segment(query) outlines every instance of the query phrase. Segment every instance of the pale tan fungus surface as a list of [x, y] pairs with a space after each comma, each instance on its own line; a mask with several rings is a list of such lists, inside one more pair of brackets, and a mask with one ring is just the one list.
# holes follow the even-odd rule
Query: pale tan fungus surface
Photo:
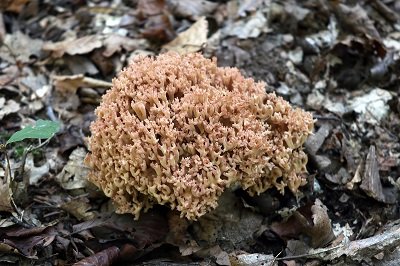
[[225, 189], [233, 185], [239, 185], [251, 195], [259, 194], [274, 186], [283, 193], [285, 186], [295, 192], [306, 181], [304, 176], [307, 157], [301, 147], [313, 128], [312, 115], [300, 109], [294, 109], [280, 97], [265, 92], [265, 84], [243, 77], [238, 69], [217, 67], [216, 60], [210, 60], [197, 53], [181, 56], [174, 53], [167, 53], [154, 58], [141, 58], [131, 64], [113, 80], [113, 87], [104, 95], [101, 105], [96, 109], [97, 120], [91, 124], [90, 151], [85, 160], [86, 164], [92, 168], [88, 178], [114, 200], [118, 213], [132, 213], [138, 218], [141, 211], [149, 209], [155, 204], [164, 204], [179, 211], [182, 217], [195, 220], [217, 206], [217, 199]]

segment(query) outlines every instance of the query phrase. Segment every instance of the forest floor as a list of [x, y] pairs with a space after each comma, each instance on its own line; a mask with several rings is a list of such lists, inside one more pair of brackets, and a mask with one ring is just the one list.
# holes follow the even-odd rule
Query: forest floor
[[[61, 129], [46, 145], [34, 150], [37, 139], [8, 144], [0, 157], [0, 265], [324, 265], [400, 265], [400, 100], [400, 0], [341, 1], [313, 0], [296, 1], [252, 0], [211, 1], [201, 0], [56, 0], [16, 0], [0, 2], [0, 143], [5, 143], [13, 133], [41, 119], [59, 121]], [[207, 57], [216, 57], [219, 66], [237, 67], [247, 77], [266, 82], [268, 92], [274, 92], [294, 105], [311, 112], [316, 120], [314, 133], [304, 145], [308, 157], [308, 182], [296, 196], [289, 192], [282, 195], [273, 189], [253, 198], [240, 190], [225, 193], [215, 211], [190, 224], [160, 207], [153, 208], [136, 222], [130, 214], [114, 215], [112, 203], [86, 180], [88, 170], [83, 161], [88, 149], [89, 124], [95, 119], [94, 111], [114, 77], [131, 60], [140, 55], [155, 55], [167, 51], [175, 51], [180, 53], [201, 52]], [[11, 176], [7, 176], [7, 157], [9, 157]]]

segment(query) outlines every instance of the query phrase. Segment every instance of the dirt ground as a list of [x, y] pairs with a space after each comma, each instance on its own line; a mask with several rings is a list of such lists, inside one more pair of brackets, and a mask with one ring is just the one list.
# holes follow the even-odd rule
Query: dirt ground
[[[37, 149], [38, 140], [33, 139], [7, 144], [0, 154], [0, 265], [289, 265], [400, 265], [400, 101], [400, 0], [333, 1], [323, 0], [285, 1], [263, 0], [55, 0], [9, 0], [0, 2], [0, 143], [5, 143], [13, 133], [42, 119], [59, 122], [60, 131]], [[240, 189], [228, 191], [221, 196], [218, 208], [194, 222], [189, 222], [164, 206], [156, 206], [135, 220], [131, 214], [117, 215], [109, 199], [86, 179], [89, 170], [83, 161], [88, 151], [89, 125], [95, 118], [94, 111], [101, 101], [101, 97], [112, 85], [112, 78], [138, 55], [157, 55], [168, 51], [184, 54], [198, 51], [208, 58], [216, 57], [219, 66], [237, 67], [247, 77], [266, 82], [266, 92], [274, 92], [295, 106], [311, 112], [316, 122], [314, 132], [303, 146], [308, 158], [307, 184], [296, 194], [286, 191], [283, 195], [273, 188], [253, 198]]]

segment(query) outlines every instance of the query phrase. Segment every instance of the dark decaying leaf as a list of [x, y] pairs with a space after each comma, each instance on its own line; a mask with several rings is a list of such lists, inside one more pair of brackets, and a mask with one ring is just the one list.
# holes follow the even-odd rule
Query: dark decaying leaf
[[183, 245], [189, 241], [188, 232], [189, 225], [190, 225], [188, 221], [185, 219], [180, 218], [179, 214], [177, 213], [172, 212], [168, 214], [168, 217], [169, 231], [166, 238], [166, 242], [175, 245], [179, 246]]
[[118, 258], [120, 251], [118, 247], [113, 246], [94, 254], [72, 265], [77, 266], [95, 266], [93, 265], [100, 266], [109, 266], [113, 264]]
[[298, 240], [290, 240], [287, 242], [287, 246], [285, 252], [286, 252], [286, 256], [297, 256], [301, 255], [306, 254], [310, 251], [310, 247], [302, 241]]
[[296, 210], [293, 214], [287, 221], [279, 223], [273, 223], [271, 226], [271, 230], [279, 236], [280, 238], [288, 240], [288, 239], [297, 238], [302, 235], [308, 236], [311, 240], [309, 244], [313, 248], [326, 246], [329, 242], [333, 240], [335, 236], [334, 237], [330, 219], [327, 213], [327, 209], [319, 199], [317, 199], [313, 205], [307, 205]]
[[387, 6], [385, 2], [384, 4], [384, 1], [378, 0], [372, 0], [371, 2], [375, 9], [387, 19], [392, 22], [398, 22], [400, 19], [400, 15], [394, 10]]
[[105, 217], [103, 218], [98, 218], [73, 225], [72, 228], [72, 234], [76, 234], [81, 232], [87, 230], [97, 227], [101, 226], [106, 225], [109, 218], [105, 218]]
[[373, 198], [378, 201], [386, 203], [390, 203], [392, 204], [396, 202], [396, 192], [388, 189], [384, 190], [381, 181], [379, 171], [378, 161], [377, 160], [375, 146], [371, 145], [366, 159], [363, 178], [360, 187], [367, 195]]
[[157, 16], [152, 16], [146, 20], [145, 26], [143, 30], [141, 32], [143, 36], [144, 37], [152, 41], [156, 41], [165, 42], [170, 40], [174, 37], [175, 33], [173, 29], [172, 24], [168, 16], [164, 15], [155, 15]]
[[147, 18], [147, 17], [161, 14], [164, 10], [166, 6], [165, 0], [139, 0], [137, 6], [136, 12], [138, 13], [138, 17], [142, 19]]
[[39, 234], [41, 233], [49, 227], [45, 226], [43, 227], [24, 228], [20, 228], [12, 229], [10, 230], [5, 233], [8, 237], [26, 237]]
[[333, 10], [338, 17], [344, 28], [348, 29], [357, 34], [366, 34], [370, 36], [375, 38], [380, 39], [380, 35], [375, 26], [373, 21], [369, 17], [366, 11], [358, 4], [352, 7], [346, 5], [341, 3], [333, 3], [336, 1], [329, 1]]
[[[354, 90], [360, 87], [363, 83], [371, 78], [372, 70], [375, 66], [377, 62], [381, 61], [385, 57], [388, 52], [384, 44], [378, 39], [372, 38], [367, 35], [363, 35], [359, 37], [349, 36], [334, 45], [331, 50], [331, 53], [339, 58], [342, 62], [334, 66], [332, 70], [334, 76], [338, 83], [339, 87], [344, 87], [350, 90]], [[372, 76], [372, 80], [376, 77]]]
[[12, 12], [19, 13], [30, 0], [3, 0], [0, 6], [0, 10], [4, 10]]
[[63, 129], [57, 136], [57, 140], [59, 141], [61, 146], [59, 151], [63, 154], [67, 151], [69, 150], [73, 150], [78, 146], [83, 144], [83, 138], [82, 131], [81, 133], [82, 128], [74, 125], [67, 125], [69, 126]]
[[165, 217], [159, 213], [153, 211], [142, 215], [140, 220], [136, 221], [132, 221], [132, 215], [130, 219], [124, 220], [120, 214], [121, 221], [118, 226], [124, 226], [130, 230], [134, 231], [131, 233], [137, 248], [141, 249], [148, 245], [155, 243], [163, 239], [168, 231], [168, 225], [167, 221]]
[[141, 32], [144, 37], [151, 40], [164, 42], [172, 39], [175, 34], [169, 12], [168, 8], [164, 0], [153, 0], [149, 1], [145, 0], [139, 0], [138, 3], [136, 12], [139, 20], [144, 24], [144, 28]]
[[3, 243], [8, 245], [16, 249], [23, 255], [28, 258], [37, 258], [37, 253], [39, 248], [43, 248], [49, 246], [54, 240], [58, 234], [56, 230], [52, 227], [48, 227], [43, 230], [43, 228], [21, 229], [15, 230], [8, 233], [12, 236], [6, 236]]
[[120, 239], [125, 239], [133, 242], [138, 249], [143, 249], [145, 246], [153, 244], [163, 239], [168, 231], [168, 224], [165, 217], [160, 214], [154, 212], [150, 212], [141, 215], [141, 217], [137, 222], [132, 215], [122, 215], [114, 214], [77, 224], [73, 226], [73, 234], [76, 234], [85, 230], [92, 230], [93, 233], [97, 238], [105, 240]]
[[199, 243], [205, 243], [209, 246], [217, 244], [224, 250], [234, 247], [237, 249], [245, 249], [253, 241], [253, 237], [260, 228], [263, 220], [263, 216], [249, 209], [244, 207], [242, 201], [231, 191], [225, 191], [218, 200], [218, 207], [209, 213], [199, 218], [198, 222], [192, 224], [190, 232]]

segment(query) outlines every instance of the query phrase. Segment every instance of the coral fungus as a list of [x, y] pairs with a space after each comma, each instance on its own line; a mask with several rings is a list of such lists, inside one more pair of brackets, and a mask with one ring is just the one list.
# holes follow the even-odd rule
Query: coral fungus
[[224, 190], [231, 186], [239, 186], [252, 195], [261, 193], [274, 186], [282, 192], [286, 186], [294, 192], [305, 183], [304, 174], [307, 157], [301, 147], [313, 128], [312, 115], [300, 109], [294, 109], [283, 98], [265, 92], [265, 84], [242, 76], [238, 69], [217, 67], [216, 60], [205, 59], [201, 54], [180, 55], [168, 52], [155, 58], [143, 57], [133, 62], [113, 80], [113, 87], [104, 95], [101, 105], [96, 109], [97, 120], [91, 124], [90, 151], [85, 160], [91, 171], [88, 178], [113, 199], [119, 213], [132, 213], [138, 218], [142, 209], [146, 210], [156, 204], [163, 204], [179, 211], [182, 217], [195, 220], [217, 206], [217, 200]]

